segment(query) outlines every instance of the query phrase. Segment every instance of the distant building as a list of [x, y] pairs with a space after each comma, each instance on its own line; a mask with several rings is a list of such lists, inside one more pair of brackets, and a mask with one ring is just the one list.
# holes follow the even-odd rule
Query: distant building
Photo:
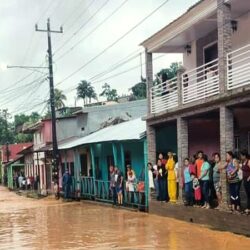
[[[145, 99], [141, 101], [137, 101], [119, 104], [83, 108], [75, 112], [71, 115], [57, 118], [56, 126], [57, 130], [57, 138], [59, 149], [61, 145], [78, 139], [93, 133], [105, 127], [134, 119], [146, 115], [147, 111], [147, 104]], [[33, 176], [39, 175], [41, 188], [50, 191], [52, 188], [52, 169], [51, 165], [52, 153], [52, 138], [51, 119], [46, 119], [25, 128], [24, 133], [33, 133], [33, 165], [29, 164], [30, 160], [27, 160], [27, 164], [25, 166], [25, 173], [30, 174]], [[68, 149], [66, 153], [65, 150], [61, 150], [61, 162], [63, 162], [60, 169], [60, 177], [64, 172], [67, 167], [73, 176], [74, 176], [76, 166], [76, 162], [78, 162], [78, 157], [72, 149]], [[87, 154], [87, 152], [82, 149], [82, 153]], [[89, 154], [85, 157], [90, 157]]]

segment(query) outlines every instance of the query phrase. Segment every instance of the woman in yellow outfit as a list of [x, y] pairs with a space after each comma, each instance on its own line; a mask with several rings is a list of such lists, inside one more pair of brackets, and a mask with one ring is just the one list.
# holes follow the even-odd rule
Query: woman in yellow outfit
[[173, 157], [173, 153], [172, 152], [168, 152], [168, 159], [165, 167], [168, 172], [168, 195], [169, 193], [170, 202], [176, 202], [177, 186], [176, 180], [175, 167], [175, 162]]

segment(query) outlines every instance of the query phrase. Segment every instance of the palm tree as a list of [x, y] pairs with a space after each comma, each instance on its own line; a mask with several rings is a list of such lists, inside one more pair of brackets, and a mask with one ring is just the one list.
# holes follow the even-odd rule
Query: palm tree
[[63, 93], [63, 91], [56, 88], [55, 88], [54, 92], [55, 100], [55, 108], [58, 109], [65, 107], [65, 105], [64, 101], [68, 100], [67, 99], [67, 98]]
[[89, 99], [89, 103], [91, 103], [91, 99], [96, 99], [97, 97], [97, 96], [94, 89], [91, 85], [91, 83], [86, 81], [87, 80], [83, 80], [78, 84], [77, 91], [77, 98], [82, 98], [85, 106], [88, 102]]
[[116, 89], [111, 89], [110, 85], [107, 83], [105, 83], [102, 87], [103, 90], [101, 94], [99, 95], [101, 96], [105, 96], [107, 99], [107, 101], [116, 101], [118, 96], [117, 91]]
[[[54, 90], [54, 97], [55, 109], [57, 110], [61, 108], [65, 107], [65, 103], [63, 102], [67, 100], [67, 98], [63, 93], [63, 91], [56, 88]], [[48, 109], [50, 110], [50, 100], [48, 100], [48, 107], [49, 107]]]

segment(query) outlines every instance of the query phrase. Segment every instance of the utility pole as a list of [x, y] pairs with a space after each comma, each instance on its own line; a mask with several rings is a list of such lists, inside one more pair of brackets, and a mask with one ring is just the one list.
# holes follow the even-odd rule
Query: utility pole
[[[35, 26], [35, 30], [39, 32], [45, 32], [47, 33], [48, 41], [48, 51], [49, 69], [49, 73], [50, 93], [50, 103], [51, 109], [52, 129], [52, 141], [53, 145], [52, 162], [52, 168], [54, 182], [57, 182], [58, 185], [59, 177], [59, 163], [60, 157], [59, 153], [57, 140], [56, 125], [55, 103], [54, 92], [53, 68], [52, 50], [51, 39], [51, 33], [63, 33], [63, 30], [61, 26], [59, 31], [53, 30], [50, 29], [50, 19], [48, 19], [47, 22], [47, 30], [39, 29], [37, 23]], [[59, 193], [59, 188], [58, 191]]]
[[8, 122], [9, 114], [7, 109], [5, 109], [2, 111], [5, 123], [5, 131], [6, 139], [5, 137], [6, 141], [6, 158], [8, 164], [10, 156], [9, 147], [9, 139], [8, 126]]

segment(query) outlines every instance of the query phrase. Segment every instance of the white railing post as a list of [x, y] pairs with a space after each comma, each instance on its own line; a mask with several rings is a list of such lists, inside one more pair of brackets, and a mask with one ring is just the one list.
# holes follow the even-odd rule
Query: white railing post
[[227, 54], [227, 89], [230, 90], [240, 87], [242, 87], [250, 84], [250, 44], [247, 45], [231, 52]]

